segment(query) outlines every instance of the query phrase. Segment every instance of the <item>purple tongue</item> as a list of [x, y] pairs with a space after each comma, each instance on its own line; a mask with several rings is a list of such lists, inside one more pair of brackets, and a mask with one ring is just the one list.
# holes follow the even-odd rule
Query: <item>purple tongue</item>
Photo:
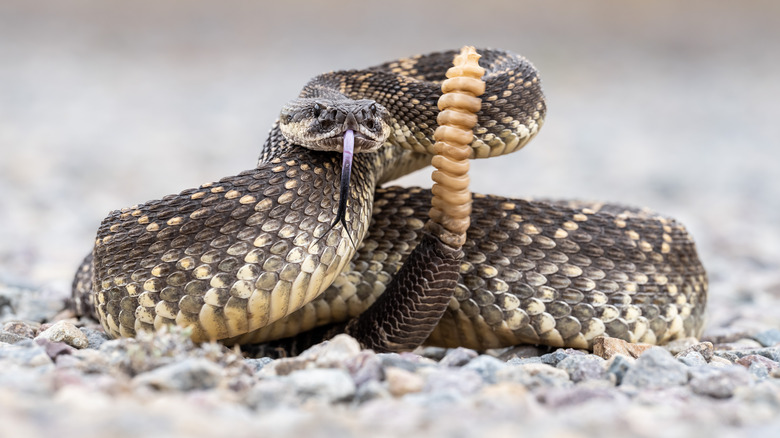
[[341, 179], [342, 191], [344, 184], [348, 185], [350, 177], [354, 146], [354, 132], [351, 130], [347, 130], [344, 135], [343, 150], [342, 172]]
[[[345, 217], [348, 197], [349, 199], [349, 186], [354, 147], [354, 132], [351, 130], [347, 130], [344, 134], [342, 168], [340, 182], [340, 191], [338, 208], [335, 220], [331, 225], [331, 228], [340, 222], [344, 228], [347, 229]], [[355, 246], [348, 229], [349, 240], [352, 241], [353, 247]]]

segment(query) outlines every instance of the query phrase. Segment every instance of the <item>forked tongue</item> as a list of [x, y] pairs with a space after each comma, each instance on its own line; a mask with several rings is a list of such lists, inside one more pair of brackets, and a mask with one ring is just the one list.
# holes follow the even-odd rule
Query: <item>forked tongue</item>
[[349, 185], [354, 147], [354, 131], [347, 129], [344, 135], [343, 148], [342, 168], [340, 186], [340, 202], [339, 211], [342, 211], [342, 203], [346, 209], [346, 200], [349, 194]]
[[[331, 228], [340, 222], [346, 230], [345, 216], [349, 194], [349, 186], [354, 148], [354, 131], [349, 129], [344, 132], [342, 166], [340, 182], [340, 191], [338, 208], [335, 220], [331, 225]], [[354, 242], [348, 231], [348, 235], [354, 247]]]

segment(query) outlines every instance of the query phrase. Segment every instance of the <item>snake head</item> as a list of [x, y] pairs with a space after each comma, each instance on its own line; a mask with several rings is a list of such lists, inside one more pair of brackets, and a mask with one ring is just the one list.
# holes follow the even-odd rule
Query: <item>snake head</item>
[[354, 100], [340, 96], [333, 98], [298, 98], [285, 105], [281, 111], [279, 125], [282, 133], [289, 142], [314, 150], [342, 152], [345, 131], [350, 130], [354, 131], [354, 152], [358, 153], [376, 150], [384, 144], [390, 133], [390, 115], [386, 108], [372, 100]]

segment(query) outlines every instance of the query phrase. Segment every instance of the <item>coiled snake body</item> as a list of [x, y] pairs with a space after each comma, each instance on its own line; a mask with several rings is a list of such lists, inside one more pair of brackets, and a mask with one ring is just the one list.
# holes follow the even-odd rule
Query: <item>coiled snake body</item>
[[[362, 314], [379, 298], [420, 240], [430, 201], [430, 191], [417, 188], [380, 188], [381, 184], [429, 164], [441, 81], [456, 52], [443, 52], [403, 59], [363, 70], [335, 72], [316, 77], [303, 90], [300, 101], [286, 109], [272, 129], [256, 168], [200, 187], [111, 213], [101, 224], [92, 255], [85, 260], [74, 281], [74, 301], [83, 313], [93, 310], [111, 336], [126, 336], [172, 324], [192, 327], [194, 340], [222, 340], [228, 343], [258, 343], [292, 336], [321, 326], [343, 322]], [[661, 343], [684, 336], [697, 336], [702, 330], [707, 281], [690, 235], [675, 221], [644, 210], [608, 205], [558, 201], [535, 201], [476, 195], [459, 277], [441, 318], [426, 343], [482, 349], [528, 343], [589, 348], [596, 336], [607, 335], [635, 342]], [[536, 70], [524, 59], [507, 51], [481, 50], [486, 86], [472, 144], [475, 159], [507, 153], [520, 149], [536, 134], [543, 121], [546, 108]], [[348, 201], [340, 206], [338, 143], [328, 144], [348, 124], [358, 135]], [[298, 145], [316, 127], [325, 146], [311, 149]]]

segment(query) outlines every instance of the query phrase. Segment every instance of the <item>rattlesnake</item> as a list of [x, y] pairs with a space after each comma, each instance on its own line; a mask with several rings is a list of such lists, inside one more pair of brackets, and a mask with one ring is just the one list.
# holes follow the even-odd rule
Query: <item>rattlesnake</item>
[[[293, 336], [316, 327], [344, 322], [363, 313], [383, 292], [421, 238], [430, 202], [430, 191], [417, 188], [381, 188], [383, 183], [430, 164], [441, 79], [456, 52], [442, 52], [402, 59], [362, 70], [333, 72], [315, 77], [274, 124], [255, 169], [154, 201], [112, 212], [99, 227], [93, 253], [86, 258], [74, 281], [74, 300], [82, 313], [93, 310], [110, 336], [127, 336], [173, 324], [191, 327], [194, 340], [221, 340], [227, 343], [257, 343]], [[648, 211], [606, 204], [513, 199], [475, 194], [471, 222], [452, 296], [443, 303], [447, 307], [426, 343], [444, 346], [462, 346], [481, 349], [527, 343], [589, 348], [596, 336], [603, 334], [635, 342], [662, 343], [682, 336], [697, 336], [702, 330], [707, 280], [692, 239], [681, 224]], [[539, 131], [547, 110], [536, 69], [526, 59], [504, 50], [481, 50], [486, 86], [472, 144], [474, 159], [500, 155], [520, 149]], [[348, 193], [339, 184], [340, 140], [347, 128], [359, 133]], [[303, 147], [306, 128], [323, 132], [321, 151]]]

